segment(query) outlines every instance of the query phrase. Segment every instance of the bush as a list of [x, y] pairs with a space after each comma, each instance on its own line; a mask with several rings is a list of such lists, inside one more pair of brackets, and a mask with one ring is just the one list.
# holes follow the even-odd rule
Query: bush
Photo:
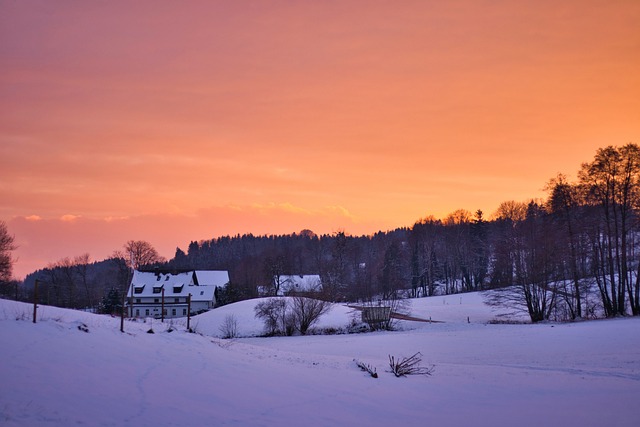
[[370, 365], [359, 361], [355, 359], [354, 360], [359, 368], [363, 371], [367, 372], [370, 376], [374, 378], [378, 378], [378, 375], [375, 368]]
[[404, 358], [397, 360], [389, 354], [389, 363], [391, 368], [391, 372], [397, 377], [412, 375], [425, 375], [430, 376], [434, 371], [434, 366], [426, 367], [421, 367], [420, 364], [422, 361], [421, 354], [419, 352], [408, 358]]
[[299, 296], [294, 296], [292, 302], [292, 318], [296, 328], [300, 333], [301, 335], [305, 335], [310, 327], [319, 320], [320, 316], [328, 312], [331, 307], [331, 303], [322, 300], [307, 298]]
[[289, 299], [280, 297], [270, 298], [255, 305], [255, 316], [263, 320], [265, 324], [265, 335], [269, 336], [278, 335], [284, 335], [291, 336], [297, 331], [302, 335], [306, 335], [309, 331], [311, 326], [317, 322], [321, 315], [325, 314], [329, 310], [332, 305], [328, 302], [299, 296], [295, 296]]
[[267, 336], [271, 336], [281, 334], [288, 329], [286, 328], [287, 321], [286, 317], [287, 311], [287, 302], [285, 298], [270, 298], [257, 304], [254, 309], [256, 317], [263, 320], [265, 324], [265, 332]]
[[221, 334], [223, 339], [232, 339], [238, 337], [238, 322], [234, 314], [228, 314], [224, 319], [223, 323], [220, 325], [219, 330]]

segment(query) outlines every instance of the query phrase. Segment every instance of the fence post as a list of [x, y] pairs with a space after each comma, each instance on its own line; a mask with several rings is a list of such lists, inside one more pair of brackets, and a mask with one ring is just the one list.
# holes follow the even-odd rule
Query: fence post
[[38, 292], [38, 288], [39, 280], [35, 278], [34, 292], [33, 311], [33, 321], [34, 325], [36, 323], [37, 315], [37, 308]]
[[165, 304], [165, 290], [163, 285], [162, 290], [162, 294], [161, 299], [162, 297], [161, 304], [161, 322], [164, 322], [164, 314], [165, 308], [164, 310]]
[[187, 330], [190, 331], [190, 321], [191, 303], [191, 293], [189, 293], [187, 299], [188, 307], [187, 314], [188, 318], [187, 319]]
[[124, 318], [125, 308], [127, 292], [126, 290], [123, 294], [122, 300], [121, 313], [120, 331], [123, 333], [124, 333]]

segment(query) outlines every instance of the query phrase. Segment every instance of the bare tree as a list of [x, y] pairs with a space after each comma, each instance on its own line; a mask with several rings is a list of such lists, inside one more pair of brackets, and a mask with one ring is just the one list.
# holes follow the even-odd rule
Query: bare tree
[[269, 295], [274, 296], [278, 296], [280, 292], [280, 287], [282, 283], [281, 277], [286, 274], [287, 267], [287, 263], [284, 255], [278, 255], [275, 257], [267, 257], [265, 260], [265, 267], [264, 265], [265, 272], [270, 284], [269, 289]]
[[298, 296], [294, 296], [292, 299], [292, 307], [291, 305], [292, 314], [296, 329], [300, 332], [301, 335], [305, 335], [311, 326], [318, 321], [321, 316], [329, 311], [332, 304], [326, 301]]
[[442, 232], [442, 225], [440, 220], [436, 220], [432, 215], [415, 223], [411, 230], [410, 237], [410, 242], [412, 250], [411, 259], [412, 283], [412, 297], [423, 296], [433, 296], [436, 290], [437, 264], [437, 248], [438, 240]]
[[[531, 201], [526, 207], [524, 217], [511, 217], [503, 220], [503, 241], [499, 244], [503, 248], [494, 255], [494, 274], [499, 274], [503, 282], [498, 284], [502, 286], [487, 295], [486, 302], [491, 305], [506, 305], [528, 313], [533, 323], [549, 319], [556, 302], [559, 264], [558, 243], [550, 217], [538, 203]], [[499, 273], [499, 269], [505, 269], [507, 274]]]
[[268, 335], [277, 335], [286, 331], [286, 326], [288, 322], [287, 317], [287, 300], [284, 298], [273, 297], [260, 302], [254, 307], [255, 317], [263, 320], [265, 324], [265, 333]]
[[567, 274], [572, 283], [572, 287], [565, 286], [563, 297], [571, 319], [582, 318], [583, 293], [580, 278], [587, 274], [580, 269], [580, 259], [585, 257], [582, 249], [581, 240], [582, 229], [584, 229], [584, 218], [579, 217], [581, 200], [578, 186], [570, 184], [565, 175], [559, 174], [547, 183], [547, 190], [550, 194], [547, 204], [550, 212], [556, 218], [558, 225], [556, 232], [561, 243], [566, 248], [558, 254], [563, 258]]
[[14, 237], [8, 233], [8, 229], [4, 221], [0, 221], [0, 283], [4, 284], [10, 281], [12, 276], [13, 259], [10, 252], [16, 249], [14, 243]]
[[88, 271], [90, 262], [91, 262], [89, 253], [87, 253], [74, 257], [73, 261], [77, 277], [85, 291], [85, 305], [92, 308], [96, 307], [96, 299], [95, 292], [93, 284], [89, 279]]
[[137, 270], [141, 267], [148, 266], [157, 263], [165, 262], [166, 261], [164, 257], [160, 256], [156, 250], [149, 242], [140, 240], [137, 241], [131, 240], [123, 245], [123, 251], [115, 251], [112, 257], [124, 259], [129, 267]]
[[632, 245], [634, 237], [633, 223], [638, 221], [637, 209], [640, 204], [639, 184], [640, 176], [640, 147], [634, 144], [628, 144], [622, 147], [609, 146], [598, 150], [593, 162], [583, 164], [579, 174], [580, 184], [586, 195], [586, 202], [591, 205], [600, 207], [600, 219], [593, 234], [594, 238], [594, 271], [602, 299], [606, 316], [626, 315], [626, 297], [628, 296], [633, 315], [640, 315], [640, 282], [637, 276], [634, 284], [632, 273], [637, 256]]
[[56, 280], [51, 280], [57, 285], [58, 297], [62, 299], [56, 305], [61, 304], [58, 306], [66, 307], [77, 308], [77, 282], [75, 272], [75, 265], [72, 259], [68, 257], [66, 257], [48, 265], [48, 269], [52, 270]]
[[238, 337], [238, 321], [234, 314], [228, 314], [224, 319], [222, 324], [220, 325], [219, 330], [221, 333], [223, 339], [232, 339]]

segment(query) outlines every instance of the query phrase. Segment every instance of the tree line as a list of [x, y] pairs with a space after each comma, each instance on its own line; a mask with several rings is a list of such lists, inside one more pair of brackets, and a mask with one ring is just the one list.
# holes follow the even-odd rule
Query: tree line
[[[196, 269], [217, 269], [229, 271], [231, 283], [217, 294], [220, 304], [256, 297], [260, 286], [275, 296], [279, 281], [272, 278], [284, 275], [320, 274], [323, 285], [323, 298], [330, 301], [365, 301], [489, 290], [488, 303], [507, 305], [524, 310], [534, 322], [550, 319], [570, 319], [640, 314], [640, 191], [640, 148], [633, 143], [619, 147], [611, 146], [599, 149], [591, 162], [582, 164], [574, 182], [561, 174], [548, 181], [546, 200], [504, 201], [488, 219], [482, 211], [458, 210], [441, 219], [428, 216], [407, 227], [365, 236], [353, 236], [344, 231], [321, 235], [305, 230], [287, 235], [236, 235], [191, 242], [185, 251], [177, 247], [174, 258], [164, 261], [147, 242], [129, 242], [108, 260], [90, 264], [88, 256], [62, 260], [26, 277], [27, 285], [37, 277], [52, 286], [46, 299], [50, 304], [79, 308], [100, 305], [108, 294], [125, 290], [130, 279], [131, 268]], [[153, 255], [147, 260], [132, 246], [138, 245]]]

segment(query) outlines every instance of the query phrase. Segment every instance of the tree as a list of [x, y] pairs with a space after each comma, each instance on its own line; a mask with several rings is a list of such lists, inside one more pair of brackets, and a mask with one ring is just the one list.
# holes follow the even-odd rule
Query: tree
[[265, 321], [265, 333], [270, 336], [285, 333], [290, 336], [292, 334], [288, 332], [293, 332], [293, 328], [290, 326], [291, 322], [287, 312], [288, 305], [286, 298], [273, 297], [260, 302], [254, 307], [255, 317]]
[[93, 308], [95, 304], [94, 285], [89, 278], [88, 272], [90, 263], [90, 255], [87, 253], [74, 257], [73, 261], [75, 268], [75, 272], [85, 292], [85, 306]]
[[312, 325], [317, 322], [322, 315], [328, 312], [332, 304], [326, 301], [298, 296], [294, 296], [292, 299], [291, 308], [292, 314], [296, 329], [300, 332], [301, 335], [306, 335], [307, 332]]
[[597, 281], [606, 316], [624, 315], [626, 311], [626, 296], [628, 296], [633, 315], [640, 315], [640, 283], [637, 275], [635, 284], [630, 273], [637, 261], [633, 245], [634, 234], [632, 225], [638, 221], [637, 211], [640, 204], [639, 184], [640, 176], [640, 147], [634, 144], [628, 144], [622, 147], [609, 146], [598, 150], [593, 162], [583, 164], [579, 174], [580, 184], [585, 194], [586, 203], [600, 207], [600, 221], [594, 224], [593, 239], [594, 261], [594, 275]]
[[420, 294], [423, 296], [432, 296], [435, 294], [437, 273], [438, 266], [437, 261], [437, 247], [441, 238], [442, 225], [440, 221], [431, 216], [415, 223], [411, 230], [409, 235], [412, 252], [411, 257], [412, 283], [412, 296], [415, 297]]
[[556, 287], [559, 258], [557, 240], [550, 217], [538, 202], [532, 201], [527, 204], [516, 204], [512, 203], [500, 205], [509, 208], [503, 212], [507, 215], [500, 219], [500, 236], [497, 241], [494, 258], [494, 283], [500, 287], [488, 294], [486, 302], [491, 305], [506, 305], [528, 313], [533, 323], [549, 319], [555, 305], [558, 292]]
[[574, 319], [582, 317], [582, 293], [580, 279], [584, 274], [580, 269], [580, 259], [584, 257], [584, 253], [581, 249], [581, 228], [584, 228], [584, 218], [580, 218], [581, 204], [579, 187], [568, 182], [566, 176], [560, 174], [548, 183], [547, 188], [550, 194], [547, 204], [549, 210], [559, 225], [557, 231], [562, 243], [565, 247], [565, 251], [558, 251], [565, 262], [572, 285], [572, 289], [564, 294], [564, 299], [570, 313], [570, 317]]
[[149, 266], [157, 263], [161, 263], [166, 261], [163, 257], [159, 255], [155, 248], [148, 242], [139, 240], [139, 241], [130, 240], [125, 244], [123, 246], [123, 252], [117, 251], [114, 254], [114, 258], [123, 258], [129, 267], [137, 271], [140, 267]]
[[385, 251], [384, 258], [384, 262], [380, 277], [382, 295], [382, 299], [389, 300], [397, 298], [400, 291], [404, 290], [409, 281], [407, 275], [406, 258], [402, 244], [396, 241], [392, 241]]
[[266, 257], [264, 267], [265, 273], [270, 284], [269, 289], [269, 295], [276, 296], [280, 293], [280, 287], [282, 283], [281, 277], [287, 274], [288, 269], [286, 260], [284, 256], [280, 254], [274, 257]]
[[104, 296], [100, 305], [100, 312], [104, 314], [119, 314], [122, 309], [122, 301], [121, 294], [116, 287], [110, 289], [108, 293]]
[[323, 278], [323, 290], [330, 300], [335, 301], [342, 299], [344, 297], [347, 286], [348, 278], [347, 280], [348, 272], [347, 265], [348, 245], [351, 238], [343, 231], [338, 231], [333, 234], [330, 240], [332, 243], [330, 261], [325, 266]]
[[10, 235], [7, 227], [4, 221], [0, 221], [0, 284], [4, 284], [10, 282], [12, 275], [13, 260], [11, 252], [17, 248], [14, 244], [14, 236]]

